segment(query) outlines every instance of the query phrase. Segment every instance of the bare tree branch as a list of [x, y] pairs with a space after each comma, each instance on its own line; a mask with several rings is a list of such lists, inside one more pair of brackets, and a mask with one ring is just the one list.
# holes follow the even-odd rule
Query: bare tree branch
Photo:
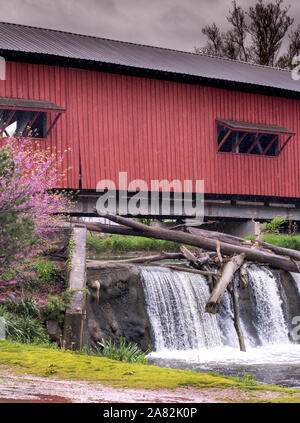
[[223, 33], [219, 27], [214, 23], [207, 25], [202, 29], [202, 33], [208, 37], [208, 43], [202, 48], [194, 48], [197, 53], [206, 53], [211, 55], [260, 64], [270, 66], [278, 66], [286, 68], [291, 67], [291, 60], [293, 56], [299, 53], [300, 47], [300, 26], [289, 34], [290, 44], [287, 52], [278, 58], [283, 41], [294, 21], [294, 19], [288, 15], [290, 7], [283, 7], [283, 0], [276, 0], [273, 2], [266, 3], [262, 0], [258, 0], [254, 6], [250, 6], [247, 11], [237, 5], [237, 1], [234, 0], [232, 9], [227, 17], [227, 21], [231, 24], [231, 28], [227, 32]]

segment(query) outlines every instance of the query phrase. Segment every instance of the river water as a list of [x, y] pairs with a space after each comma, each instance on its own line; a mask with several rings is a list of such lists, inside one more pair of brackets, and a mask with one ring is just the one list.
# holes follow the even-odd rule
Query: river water
[[[280, 283], [268, 269], [253, 265], [248, 268], [249, 287], [244, 288], [239, 280], [234, 280], [239, 296], [239, 303], [242, 329], [245, 337], [246, 351], [241, 353], [233, 323], [233, 310], [230, 296], [226, 293], [222, 301], [219, 312], [215, 315], [204, 312], [205, 306], [210, 294], [206, 278], [202, 275], [173, 271], [156, 266], [141, 268], [146, 304], [152, 330], [152, 337], [155, 350], [149, 357], [151, 363], [161, 366], [174, 368], [191, 369], [198, 371], [214, 371], [230, 376], [242, 377], [251, 374], [257, 382], [300, 388], [300, 344], [291, 336], [289, 301]], [[300, 290], [298, 290], [299, 300], [300, 302]], [[300, 282], [295, 280], [295, 285]]]

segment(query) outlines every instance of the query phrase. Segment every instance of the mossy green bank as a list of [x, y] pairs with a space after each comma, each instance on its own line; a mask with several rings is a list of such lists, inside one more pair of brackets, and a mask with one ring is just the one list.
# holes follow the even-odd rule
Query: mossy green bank
[[42, 377], [53, 377], [61, 379], [82, 380], [100, 383], [117, 387], [144, 388], [148, 389], [169, 388], [175, 388], [189, 386], [199, 389], [204, 388], [231, 388], [236, 387], [247, 391], [260, 390], [276, 391], [290, 395], [293, 401], [300, 402], [300, 391], [275, 386], [249, 385], [245, 380], [223, 376], [216, 373], [200, 373], [189, 370], [170, 369], [149, 365], [124, 363], [100, 357], [90, 356], [86, 354], [60, 350], [55, 348], [26, 344], [14, 343], [10, 341], [0, 341], [0, 365], [8, 366], [18, 373], [24, 373]]

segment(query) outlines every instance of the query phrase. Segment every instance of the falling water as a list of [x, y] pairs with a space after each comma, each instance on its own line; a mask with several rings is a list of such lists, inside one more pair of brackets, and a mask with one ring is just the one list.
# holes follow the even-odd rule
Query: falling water
[[250, 296], [252, 303], [252, 305], [256, 312], [256, 321], [254, 322], [259, 340], [262, 345], [271, 344], [289, 343], [288, 329], [285, 320], [283, 310], [283, 301], [279, 293], [277, 282], [272, 274], [264, 268], [260, 268], [257, 266], [252, 266], [248, 269], [248, 273], [250, 284]]
[[[195, 274], [158, 267], [140, 267], [145, 295], [146, 306], [152, 330], [154, 351], [151, 355], [152, 363], [174, 367], [187, 368], [218, 371], [233, 376], [242, 376], [245, 372], [255, 374], [256, 378], [262, 382], [283, 384], [296, 387], [300, 385], [300, 344], [294, 343], [289, 334], [290, 326], [289, 301], [280, 281], [266, 267], [251, 265], [248, 269], [249, 284], [246, 289], [236, 273], [234, 282], [239, 298], [241, 325], [245, 338], [247, 353], [239, 351], [238, 339], [233, 324], [233, 311], [231, 297], [226, 292], [216, 316], [205, 312], [205, 306], [210, 294], [206, 278], [199, 274]], [[299, 302], [300, 300], [300, 276], [292, 277], [299, 280]]]
[[154, 337], [154, 342], [156, 350], [162, 350], [166, 349], [171, 350], [196, 349], [203, 347], [214, 347], [222, 344], [220, 330], [215, 316], [204, 312], [206, 302], [209, 297], [209, 289], [205, 279], [202, 275], [198, 275], [185, 272], [173, 272], [173, 271], [156, 267], [146, 268], [142, 268], [142, 273], [146, 304]]

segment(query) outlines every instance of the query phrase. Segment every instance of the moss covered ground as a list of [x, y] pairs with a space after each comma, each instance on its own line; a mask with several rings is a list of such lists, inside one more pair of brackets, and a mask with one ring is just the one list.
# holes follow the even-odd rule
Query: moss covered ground
[[226, 377], [216, 373], [199, 373], [194, 371], [163, 368], [150, 365], [124, 363], [104, 358], [69, 351], [65, 351], [45, 346], [14, 343], [10, 341], [0, 341], [0, 365], [7, 366], [19, 374], [30, 374], [36, 376], [54, 378], [95, 382], [116, 387], [143, 388], [150, 389], [167, 388], [171, 389], [190, 386], [198, 389], [209, 388], [237, 388], [247, 392], [254, 391], [276, 391], [284, 396], [278, 400], [282, 402], [300, 402], [300, 391], [280, 387], [255, 384], [249, 384], [244, 379]]

